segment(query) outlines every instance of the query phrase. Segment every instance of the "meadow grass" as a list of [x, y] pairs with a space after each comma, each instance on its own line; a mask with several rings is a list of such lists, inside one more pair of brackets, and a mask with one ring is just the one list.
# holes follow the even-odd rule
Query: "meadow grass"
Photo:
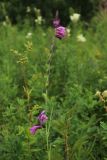
[[[106, 160], [107, 158], [107, 94], [102, 94], [107, 88], [107, 16], [103, 14], [104, 15], [99, 15], [93, 19], [87, 30], [83, 22], [78, 22], [78, 24], [70, 24], [69, 27], [72, 35], [66, 37], [62, 40], [55, 38], [55, 47], [50, 66], [49, 67], [48, 61], [50, 56], [50, 50], [52, 43], [52, 39], [54, 36], [54, 29], [50, 28], [41, 28], [43, 27], [31, 28], [30, 26], [26, 25], [20, 27], [9, 24], [4, 25], [0, 23], [0, 104], [1, 115], [0, 119], [1, 131], [1, 145], [0, 143], [1, 160], [55, 160]], [[31, 135], [29, 130], [31, 126], [37, 123], [36, 117], [41, 110], [46, 110], [49, 119], [43, 129], [38, 130], [35, 135]], [[86, 40], [83, 41], [77, 36], [82, 34]], [[48, 77], [48, 96], [46, 93], [47, 79]], [[50, 75], [48, 75], [47, 70], [50, 67]]]

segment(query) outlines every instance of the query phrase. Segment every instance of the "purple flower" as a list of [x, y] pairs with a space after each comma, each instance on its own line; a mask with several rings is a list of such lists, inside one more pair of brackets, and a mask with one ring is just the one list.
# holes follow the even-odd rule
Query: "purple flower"
[[41, 125], [43, 125], [48, 119], [48, 118], [45, 113], [45, 111], [43, 111], [39, 114], [38, 119]]
[[60, 39], [63, 39], [61, 38], [65, 37], [66, 33], [66, 31], [65, 27], [61, 26], [60, 26], [56, 28], [55, 29], [55, 36]]
[[40, 125], [36, 125], [30, 128], [31, 135], [32, 134], [36, 134], [34, 133], [39, 129], [43, 127]]
[[59, 27], [60, 23], [60, 19], [59, 18], [55, 18], [53, 21], [53, 25], [55, 28]]
[[45, 113], [45, 111], [42, 111], [37, 118], [38, 118], [39, 122], [39, 125], [34, 125], [34, 126], [30, 128], [30, 132], [31, 134], [35, 134], [35, 133], [37, 130], [42, 128], [44, 126], [42, 126], [48, 119], [48, 118]]

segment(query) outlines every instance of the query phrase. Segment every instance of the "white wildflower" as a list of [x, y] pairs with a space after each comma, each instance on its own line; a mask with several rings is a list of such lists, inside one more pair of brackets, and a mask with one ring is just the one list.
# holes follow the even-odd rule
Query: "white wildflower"
[[3, 26], [5, 26], [7, 25], [6, 21], [3, 21], [2, 25], [3, 23]]
[[96, 91], [95, 96], [101, 97], [99, 96], [101, 96], [101, 92], [100, 91]]
[[70, 35], [71, 30], [68, 28], [65, 30], [67, 31], [67, 35], [70, 36], [71, 34]]
[[34, 6], [34, 11], [36, 14], [40, 14], [40, 9], [38, 9], [35, 7]]
[[43, 21], [42, 16], [38, 16], [36, 20], [35, 18], [35, 22], [40, 25], [42, 22]]
[[81, 34], [80, 33], [77, 37], [77, 41], [80, 42], [86, 42], [86, 38]]
[[80, 14], [76, 13], [74, 13], [74, 14], [70, 16], [71, 22], [72, 20], [75, 24], [80, 18]]
[[107, 90], [106, 90], [102, 92], [102, 96], [105, 98], [107, 98]]
[[31, 38], [32, 37], [32, 33], [30, 32], [28, 32], [26, 36], [26, 38]]
[[30, 6], [27, 6], [26, 11], [28, 13], [32, 12], [31, 11], [31, 10]]

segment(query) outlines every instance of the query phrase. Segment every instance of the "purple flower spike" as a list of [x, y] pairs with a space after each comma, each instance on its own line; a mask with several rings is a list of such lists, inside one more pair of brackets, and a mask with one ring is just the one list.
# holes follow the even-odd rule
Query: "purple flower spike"
[[36, 125], [30, 128], [31, 135], [32, 134], [36, 134], [34, 133], [39, 129], [43, 127], [40, 125]]
[[59, 18], [55, 18], [53, 21], [53, 25], [55, 28], [59, 27], [60, 23], [60, 19]]
[[66, 33], [66, 31], [65, 27], [61, 26], [60, 26], [56, 28], [55, 29], [55, 36], [60, 39], [63, 39], [61, 38], [65, 37]]
[[48, 118], [45, 113], [45, 111], [43, 111], [39, 114], [38, 119], [41, 125], [43, 125], [48, 119]]

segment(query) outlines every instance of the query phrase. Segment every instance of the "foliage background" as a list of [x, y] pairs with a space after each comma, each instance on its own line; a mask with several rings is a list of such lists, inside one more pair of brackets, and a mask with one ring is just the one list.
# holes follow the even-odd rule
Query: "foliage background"
[[[51, 73], [49, 78], [48, 97], [44, 94], [46, 89], [47, 70], [48, 66], [47, 64], [50, 54], [50, 48], [54, 34], [54, 29], [41, 24], [36, 25], [30, 25], [34, 23], [35, 15], [31, 14], [32, 19], [29, 18], [21, 14], [26, 12], [26, 6], [30, 5], [34, 8], [33, 1], [26, 1], [26, 5], [22, 5], [25, 1], [3, 1], [1, 7], [2, 7], [1, 14], [0, 32], [1, 39], [0, 42], [0, 114], [0, 127], [1, 131], [0, 136], [0, 159], [3, 160], [43, 160], [91, 160], [107, 160], [107, 95], [103, 98], [103, 91], [107, 90], [107, 13], [105, 12], [99, 13], [91, 19], [90, 23], [88, 23], [88, 28], [86, 27], [86, 23], [82, 22], [82, 18], [75, 24], [64, 21], [66, 16], [69, 18], [69, 12], [62, 11], [63, 7], [68, 5], [68, 1], [51, 1], [46, 1], [46, 7], [40, 0], [35, 6], [39, 8], [44, 7], [41, 11], [45, 18], [47, 24], [49, 23], [56, 9], [54, 5], [59, 6], [60, 14], [62, 18], [62, 23], [69, 23], [66, 27], [70, 29], [70, 36], [68, 36], [62, 40], [55, 38], [55, 52], [52, 58], [51, 69]], [[41, 110], [45, 110], [49, 118], [45, 126], [34, 135], [30, 134], [29, 130], [31, 126], [37, 124], [36, 117]], [[84, 1], [75, 1], [76, 10], [82, 13], [87, 11], [85, 10], [80, 10], [79, 2], [82, 7]], [[87, 40], [84, 42], [79, 42], [77, 36], [82, 33]], [[96, 9], [95, 1], [87, 1], [87, 8], [91, 2]], [[83, 17], [89, 17], [94, 13], [92, 12]], [[23, 21], [23, 25], [19, 25], [20, 21]], [[53, 9], [48, 6], [50, 5], [54, 6]], [[31, 36], [27, 35], [31, 32]], [[100, 95], [98, 94], [98, 90], [100, 91]], [[46, 8], [50, 9], [48, 12]], [[25, 20], [22, 16], [26, 17]]]
[[[62, 24], [68, 24], [69, 20], [69, 13], [70, 15], [73, 11], [74, 10], [75, 12], [79, 12], [86, 21], [90, 19], [99, 9], [99, 3], [102, 1], [98, 0], [61, 0], [40, 0], [35, 0], [37, 1], [31, 0], [12, 0], [6, 1], [8, 0], [1, 0], [0, 3], [0, 20], [4, 20], [7, 14], [13, 23], [22, 22], [23, 24], [23, 22], [26, 17], [32, 19], [33, 19], [35, 15], [34, 11], [34, 7], [35, 7], [41, 10], [43, 18], [45, 19], [47, 24], [50, 25], [50, 23], [52, 20], [55, 14], [56, 10], [59, 10], [61, 20], [62, 19]], [[26, 8], [29, 6], [31, 9], [31, 13], [30, 11], [29, 16], [26, 12]]]

